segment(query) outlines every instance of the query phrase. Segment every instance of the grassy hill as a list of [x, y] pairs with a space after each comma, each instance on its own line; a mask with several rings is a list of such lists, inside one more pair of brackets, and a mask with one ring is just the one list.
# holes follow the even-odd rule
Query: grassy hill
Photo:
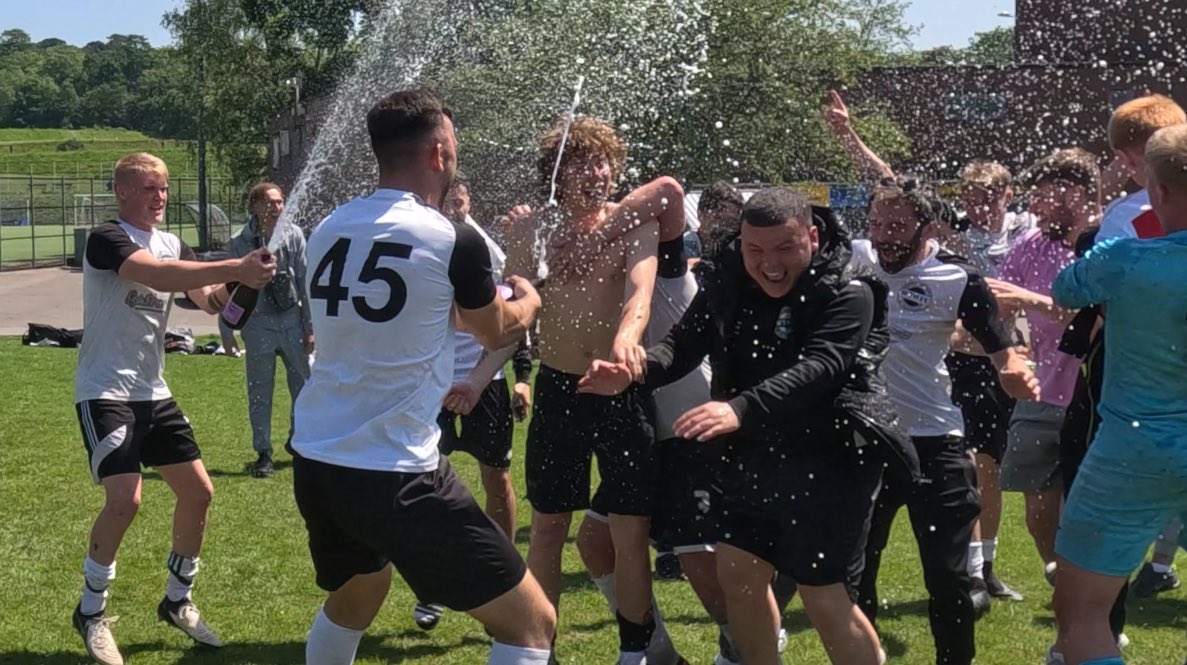
[[[156, 139], [138, 132], [122, 129], [22, 129], [0, 128], [0, 175], [43, 175], [73, 177], [103, 177], [109, 174], [112, 167], [119, 158], [131, 152], [144, 151], [156, 154], [166, 161], [173, 177], [196, 176], [196, 155], [192, 142]], [[80, 149], [60, 151], [59, 147], [72, 139]], [[212, 175], [219, 175], [216, 164], [210, 163]]]

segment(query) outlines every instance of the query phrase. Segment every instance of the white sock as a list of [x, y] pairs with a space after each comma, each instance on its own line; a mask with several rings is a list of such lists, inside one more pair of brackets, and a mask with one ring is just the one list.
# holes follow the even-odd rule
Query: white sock
[[[678, 655], [670, 637], [664, 625], [660, 611], [653, 595], [652, 602], [652, 610], [656, 626], [646, 652], [647, 661], [648, 665], [675, 665], [678, 659]], [[615, 588], [615, 574], [611, 573], [598, 578], [592, 578], [595, 585], [601, 592], [607, 601], [611, 614], [617, 616], [618, 606]]]
[[1154, 571], [1159, 574], [1167, 574], [1171, 572], [1172, 566], [1151, 561], [1151, 566]]
[[969, 549], [968, 572], [971, 578], [975, 578], [984, 579], [984, 572], [983, 572], [985, 560], [983, 553], [983, 542], [970, 542]]
[[166, 597], [171, 601], [176, 602], [190, 599], [194, 579], [200, 567], [200, 559], [196, 557], [187, 557], [171, 551], [167, 563], [169, 572], [166, 591]]
[[997, 542], [998, 538], [994, 537], [995, 538], [985, 539], [981, 541], [982, 545], [984, 561], [991, 563], [995, 561]]
[[535, 649], [524, 647], [519, 647], [505, 644], [495, 641], [492, 645], [488, 660], [488, 665], [548, 665], [551, 654], [550, 650]]
[[740, 665], [742, 664], [730, 660], [720, 653], [718, 653], [713, 661], [713, 665]]
[[676, 665], [679, 656], [669, 635], [664, 624], [661, 613], [655, 598], [653, 594], [652, 599], [652, 609], [655, 625], [651, 640], [646, 650], [647, 665]]
[[594, 584], [601, 592], [607, 601], [611, 615], [616, 616], [618, 609], [615, 587], [615, 576], [613, 572], [604, 576], [593, 579]]
[[308, 635], [306, 650], [306, 665], [352, 665], [364, 631], [345, 628], [332, 622], [321, 609], [318, 613]]
[[80, 611], [85, 615], [93, 615], [102, 612], [106, 607], [107, 590], [110, 583], [115, 578], [116, 570], [116, 565], [114, 561], [108, 566], [100, 564], [88, 556], [84, 562], [84, 585], [82, 590], [81, 607]]
[[630, 652], [620, 651], [620, 656], [618, 661], [618, 665], [645, 665], [647, 662], [645, 652]]

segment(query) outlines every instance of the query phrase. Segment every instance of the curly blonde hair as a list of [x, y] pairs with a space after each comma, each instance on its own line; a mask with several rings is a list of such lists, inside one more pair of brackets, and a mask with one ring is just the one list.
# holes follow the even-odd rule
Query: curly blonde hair
[[[572, 159], [580, 157], [600, 156], [605, 158], [611, 167], [612, 181], [617, 182], [624, 171], [627, 153], [627, 145], [611, 125], [604, 121], [586, 116], [579, 116], [573, 120], [565, 147], [561, 165], [562, 171]], [[539, 156], [537, 163], [537, 169], [543, 191], [547, 194], [563, 136], [564, 126], [567, 116], [563, 116], [557, 123], [543, 133], [538, 140]]]

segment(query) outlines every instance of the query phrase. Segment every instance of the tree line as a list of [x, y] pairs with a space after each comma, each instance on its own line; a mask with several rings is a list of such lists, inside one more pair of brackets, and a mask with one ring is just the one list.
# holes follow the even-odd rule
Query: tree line
[[[825, 90], [851, 81], [866, 68], [887, 64], [1006, 64], [1013, 38], [1006, 29], [980, 35], [966, 48], [913, 52], [909, 47], [914, 28], [905, 22], [901, 0], [706, 0], [678, 3], [650, 0], [419, 0], [438, 21], [454, 21], [448, 36], [454, 42], [425, 67], [419, 78], [441, 89], [461, 109], [460, 133], [477, 154], [530, 150], [534, 133], [566, 107], [577, 75], [587, 75], [587, 112], [603, 115], [622, 128], [632, 143], [632, 167], [642, 176], [661, 171], [682, 173], [692, 180], [730, 175], [740, 180], [773, 182], [848, 177], [848, 166], [818, 118]], [[172, 45], [154, 48], [139, 35], [117, 35], [78, 48], [53, 38], [34, 43], [19, 29], [0, 33], [0, 125], [12, 127], [124, 127], [162, 138], [195, 139], [200, 133], [238, 181], [255, 179], [265, 170], [269, 123], [292, 107], [296, 86], [305, 100], [332, 93], [336, 82], [353, 70], [367, 37], [388, 3], [377, 0], [189, 0], [162, 18], [175, 39]], [[907, 154], [911, 146], [898, 128], [874, 107], [859, 112], [870, 144], [891, 159]], [[665, 34], [668, 25], [677, 25], [678, 34]], [[646, 88], [663, 85], [671, 95]]]

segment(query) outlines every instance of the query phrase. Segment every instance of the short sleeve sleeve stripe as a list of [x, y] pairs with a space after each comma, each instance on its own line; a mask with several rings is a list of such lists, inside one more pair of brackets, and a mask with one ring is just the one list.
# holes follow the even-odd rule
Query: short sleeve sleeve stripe
[[109, 270], [118, 272], [124, 261], [130, 256], [142, 248], [134, 242], [120, 226], [112, 221], [96, 226], [88, 236], [85, 254], [86, 261], [93, 267], [100, 270]]
[[493, 276], [489, 249], [485, 241], [477, 231], [466, 224], [454, 224], [456, 238], [449, 264], [449, 277], [454, 289], [454, 301], [463, 309], [479, 309], [488, 305], [495, 300], [496, 288]]

